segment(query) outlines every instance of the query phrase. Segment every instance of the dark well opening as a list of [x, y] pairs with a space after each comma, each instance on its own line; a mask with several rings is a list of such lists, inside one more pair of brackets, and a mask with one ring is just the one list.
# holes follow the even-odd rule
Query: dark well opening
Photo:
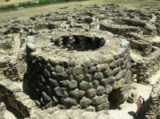
[[110, 107], [108, 108], [113, 109], [117, 109], [118, 106], [123, 103], [123, 96], [120, 90], [120, 88], [116, 89], [112, 90], [112, 91], [108, 96], [108, 100], [110, 104]]
[[73, 36], [63, 36], [60, 38], [56, 40], [55, 39], [55, 43], [54, 41], [55, 45], [61, 48], [68, 48], [68, 50], [72, 50], [83, 51], [91, 50], [95, 50], [101, 47], [105, 44], [105, 40], [103, 38], [93, 37], [79, 35], [75, 35]]

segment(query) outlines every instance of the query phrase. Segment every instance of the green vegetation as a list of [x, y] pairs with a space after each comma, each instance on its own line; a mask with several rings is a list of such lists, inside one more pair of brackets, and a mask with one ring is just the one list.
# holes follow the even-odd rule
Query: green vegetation
[[22, 2], [24, 3], [19, 3], [18, 7], [28, 7], [33, 6], [38, 4], [35, 2]]
[[0, 6], [0, 10], [11, 10], [16, 9], [20, 7], [29, 7], [43, 5], [54, 3], [64, 2], [79, 1], [85, 1], [83, 0], [40, 0], [37, 2], [32, 2], [34, 1], [31, 2], [27, 1], [29, 2], [25, 2], [14, 4], [10, 4], [2, 6]]
[[18, 7], [14, 4], [10, 4], [10, 5], [1, 6], [0, 9], [1, 10], [16, 9]]

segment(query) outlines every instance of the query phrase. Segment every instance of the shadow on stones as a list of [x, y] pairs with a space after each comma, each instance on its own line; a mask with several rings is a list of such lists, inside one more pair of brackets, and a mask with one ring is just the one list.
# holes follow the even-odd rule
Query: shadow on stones
[[108, 98], [110, 105], [109, 109], [120, 109], [119, 105], [124, 102], [120, 99], [122, 96], [119, 88], [117, 89], [111, 90], [113, 91], [109, 94]]
[[7, 106], [6, 109], [13, 114], [16, 118], [17, 119], [23, 119], [24, 117], [17, 111], [11, 107], [9, 106]]

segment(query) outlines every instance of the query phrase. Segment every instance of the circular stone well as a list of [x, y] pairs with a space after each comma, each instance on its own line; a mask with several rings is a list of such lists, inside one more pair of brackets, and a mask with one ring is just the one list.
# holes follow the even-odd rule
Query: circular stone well
[[82, 35], [73, 35], [69, 36], [62, 36], [54, 41], [56, 46], [61, 46], [63, 48], [68, 48], [68, 50], [86, 51], [89, 50], [95, 50], [101, 47], [105, 44], [105, 40], [102, 38], [97, 37], [93, 37]]
[[[111, 90], [119, 89], [120, 91], [121, 100], [119, 99], [114, 99], [117, 103], [125, 101], [127, 97], [127, 92], [125, 86], [128, 86], [131, 78], [129, 50], [129, 43], [125, 40], [116, 38], [106, 32], [87, 32], [82, 33], [58, 32], [51, 35], [55, 36], [49, 41], [45, 41], [42, 45], [37, 42], [38, 46], [36, 52], [29, 53], [28, 58], [28, 84], [29, 94], [35, 99], [37, 104], [42, 108], [46, 108], [58, 105], [64, 106], [64, 108], [69, 108], [73, 106], [77, 106], [89, 110], [94, 110], [98, 111], [108, 109], [109, 107], [108, 95], [113, 91]], [[52, 49], [47, 52], [43, 52], [41, 47], [49, 47]]]

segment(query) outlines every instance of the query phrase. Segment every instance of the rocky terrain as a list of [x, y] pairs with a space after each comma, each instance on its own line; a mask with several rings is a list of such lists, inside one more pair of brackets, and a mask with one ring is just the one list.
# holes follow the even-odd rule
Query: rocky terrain
[[[108, 110], [115, 106], [117, 108], [126, 101], [133, 104], [137, 98], [137, 94], [131, 89], [135, 88], [132, 86], [133, 82], [149, 85], [152, 81], [150, 79], [160, 68], [160, 13], [156, 12], [151, 13], [132, 9], [124, 8], [114, 4], [110, 4], [99, 6], [95, 4], [95, 5], [82, 10], [76, 10], [73, 12], [57, 12], [33, 16], [25, 20], [11, 20], [0, 25], [0, 82], [1, 93], [0, 94], [0, 112], [2, 116], [1, 118], [4, 118], [5, 105], [9, 106], [18, 111], [24, 118], [39, 119], [48, 119], [52, 118], [61, 119], [99, 119], [110, 118]], [[154, 105], [159, 104], [159, 89], [154, 87], [152, 92], [156, 94], [151, 94], [151, 100], [148, 104], [150, 108], [146, 114], [147, 119], [151, 118], [155, 119], [159, 118], [159, 113], [152, 108], [160, 109]]]

